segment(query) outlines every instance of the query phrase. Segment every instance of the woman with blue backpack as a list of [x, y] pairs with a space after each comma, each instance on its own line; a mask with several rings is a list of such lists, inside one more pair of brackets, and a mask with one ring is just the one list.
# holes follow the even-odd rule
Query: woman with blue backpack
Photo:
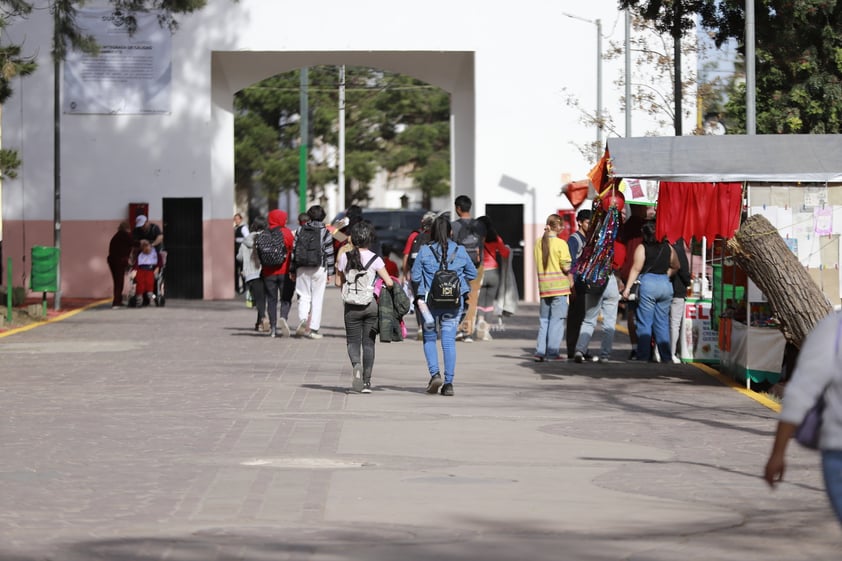
[[[477, 277], [477, 270], [464, 247], [458, 245], [451, 238], [451, 225], [446, 214], [436, 218], [430, 230], [430, 243], [421, 247], [411, 272], [413, 281], [417, 283], [416, 302], [425, 316], [423, 327], [423, 349], [430, 377], [426, 391], [432, 395], [441, 391], [441, 395], [454, 396], [453, 384], [456, 364], [456, 335], [461, 314], [465, 306], [465, 295], [471, 291], [470, 282]], [[444, 363], [444, 379], [441, 373], [438, 358], [437, 343], [439, 331]], [[429, 309], [425, 315], [425, 308]]]

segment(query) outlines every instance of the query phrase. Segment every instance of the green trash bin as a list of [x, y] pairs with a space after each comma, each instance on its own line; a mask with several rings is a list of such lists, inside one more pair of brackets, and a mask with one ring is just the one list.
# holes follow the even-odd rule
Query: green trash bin
[[57, 283], [58, 277], [58, 270], [60, 255], [60, 249], [55, 247], [41, 246], [33, 246], [31, 254], [31, 268], [30, 287], [33, 292], [56, 292], [58, 289]]

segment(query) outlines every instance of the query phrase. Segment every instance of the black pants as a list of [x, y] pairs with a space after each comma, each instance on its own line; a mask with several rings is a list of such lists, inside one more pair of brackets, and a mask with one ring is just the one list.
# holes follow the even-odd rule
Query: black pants
[[280, 315], [284, 320], [288, 320], [291, 307], [291, 303], [295, 292], [296, 283], [290, 279], [288, 273], [285, 277], [283, 288], [281, 292], [280, 303]]
[[123, 294], [126, 271], [126, 265], [122, 263], [116, 263], [109, 259], [108, 262], [109, 268], [111, 272], [113, 283], [113, 297], [112, 306], [121, 306], [123, 303]]
[[263, 277], [267, 306], [267, 312], [271, 329], [275, 329], [277, 324], [278, 315], [277, 308], [279, 297], [283, 291], [285, 275], [274, 275]]
[[239, 243], [235, 247], [235, 260], [234, 258], [235, 270], [234, 272], [235, 276], [235, 290], [238, 294], [244, 292], [245, 288], [245, 282], [242, 275], [243, 267], [242, 263], [236, 258], [239, 250]]
[[363, 382], [370, 382], [375, 356], [375, 344], [378, 331], [378, 306], [375, 300], [365, 306], [349, 304], [344, 304], [344, 319], [346, 334], [347, 350], [352, 366], [361, 365], [363, 370]]
[[566, 331], [566, 342], [568, 358], [573, 358], [580, 331], [586, 312], [586, 291], [584, 283], [576, 282], [573, 288], [573, 297], [568, 308]]
[[266, 294], [263, 279], [259, 277], [246, 282], [247, 286], [251, 294], [257, 313], [257, 324], [261, 324], [266, 314]]

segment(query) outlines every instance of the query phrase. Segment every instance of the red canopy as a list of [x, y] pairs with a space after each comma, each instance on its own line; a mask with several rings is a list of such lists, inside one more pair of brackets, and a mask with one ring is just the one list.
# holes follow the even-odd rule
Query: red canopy
[[731, 238], [739, 227], [742, 208], [742, 183], [669, 182], [660, 182], [659, 187], [656, 236], [660, 239], [666, 237], [672, 243], [681, 238], [688, 241], [694, 237], [699, 240], [706, 236], [709, 246], [717, 236]]

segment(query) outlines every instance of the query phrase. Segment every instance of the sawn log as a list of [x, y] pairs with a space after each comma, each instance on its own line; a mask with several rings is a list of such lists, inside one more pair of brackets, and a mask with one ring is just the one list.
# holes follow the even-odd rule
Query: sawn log
[[781, 330], [786, 340], [799, 348], [803, 340], [816, 324], [834, 309], [831, 304], [772, 224], [763, 215], [752, 215], [744, 222], [727, 245], [736, 262], [759, 288], [767, 298], [781, 324]]

